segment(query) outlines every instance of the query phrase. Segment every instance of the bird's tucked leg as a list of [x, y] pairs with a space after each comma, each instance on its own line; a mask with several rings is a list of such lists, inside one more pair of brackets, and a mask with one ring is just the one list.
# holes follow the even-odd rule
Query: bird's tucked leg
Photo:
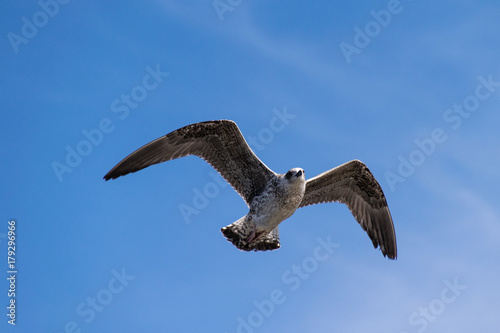
[[234, 223], [222, 228], [221, 231], [228, 241], [229, 241], [239, 249], [245, 251], [263, 251], [276, 249], [280, 247], [278, 226], [269, 233], [265, 233], [264, 231], [257, 231], [255, 223], [248, 221], [247, 222], [244, 217]]
[[251, 250], [247, 248], [248, 240], [255, 238], [255, 223], [247, 220], [246, 216], [241, 218], [235, 222], [227, 226], [222, 228], [221, 231], [228, 241], [229, 241], [238, 248], [247, 251]]
[[250, 235], [246, 240], [246, 243], [249, 244], [256, 238], [256, 229], [254, 224], [252, 231]]
[[255, 241], [248, 245], [254, 251], [261, 251], [274, 250], [280, 248], [279, 235], [279, 231], [278, 227], [274, 228], [271, 232], [264, 235], [261, 234]]

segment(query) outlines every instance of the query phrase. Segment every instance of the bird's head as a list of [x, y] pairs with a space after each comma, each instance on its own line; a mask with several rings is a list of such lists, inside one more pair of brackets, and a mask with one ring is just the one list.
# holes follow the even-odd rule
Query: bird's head
[[305, 181], [305, 171], [301, 168], [294, 168], [290, 170], [284, 175], [284, 177], [285, 179], [291, 182], [295, 182], [296, 180]]
[[303, 195], [305, 191], [306, 183], [304, 170], [301, 168], [293, 168], [281, 177], [283, 177], [282, 185], [287, 192], [292, 193]]

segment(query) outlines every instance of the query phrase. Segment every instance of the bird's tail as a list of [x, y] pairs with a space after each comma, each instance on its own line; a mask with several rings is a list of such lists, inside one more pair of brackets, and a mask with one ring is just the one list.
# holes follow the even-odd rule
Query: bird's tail
[[274, 250], [280, 248], [278, 227], [269, 233], [264, 234], [263, 232], [256, 231], [255, 224], [245, 220], [245, 216], [237, 221], [221, 229], [221, 231], [228, 241], [234, 245], [239, 249], [245, 251], [261, 251]]

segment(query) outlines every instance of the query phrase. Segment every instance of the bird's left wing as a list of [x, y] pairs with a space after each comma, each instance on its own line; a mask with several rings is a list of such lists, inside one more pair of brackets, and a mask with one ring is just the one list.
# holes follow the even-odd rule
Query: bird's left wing
[[303, 200], [299, 207], [326, 202], [338, 202], [346, 204], [349, 209], [360, 225], [368, 234], [375, 248], [379, 246], [384, 256], [394, 259], [397, 257], [397, 249], [395, 232], [391, 215], [383, 192], [379, 184], [364, 163], [357, 160], [353, 160], [330, 170], [308, 180], [306, 184], [306, 188]]
[[253, 198], [261, 193], [267, 184], [276, 175], [253, 152], [245, 140], [238, 127], [232, 120], [216, 120], [191, 124], [174, 131], [151, 142], [138, 149], [125, 158], [114, 167], [104, 176], [105, 180], [114, 179], [121, 176], [138, 171], [151, 165], [190, 155], [195, 155], [202, 158], [215, 168], [232, 186], [249, 205]]

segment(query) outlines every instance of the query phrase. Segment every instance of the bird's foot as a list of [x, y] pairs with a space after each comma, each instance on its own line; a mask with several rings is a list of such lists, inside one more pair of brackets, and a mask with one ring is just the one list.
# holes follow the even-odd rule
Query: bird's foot
[[250, 244], [254, 239], [255, 241], [256, 235], [256, 228], [254, 224], [251, 234], [247, 237], [246, 242], [246, 244]]

